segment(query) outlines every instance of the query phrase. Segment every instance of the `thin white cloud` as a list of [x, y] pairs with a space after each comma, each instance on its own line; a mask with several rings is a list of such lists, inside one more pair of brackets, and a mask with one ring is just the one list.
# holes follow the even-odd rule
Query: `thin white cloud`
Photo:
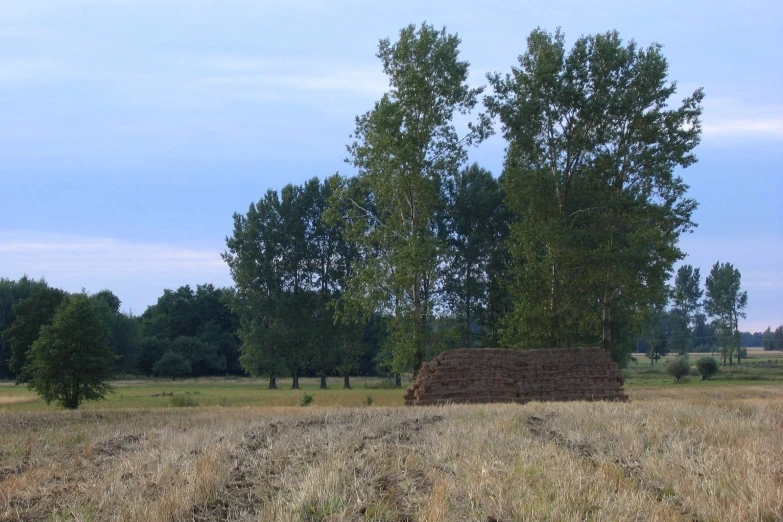
[[200, 77], [193, 85], [208, 88], [219, 88], [223, 94], [231, 94], [246, 97], [251, 94], [259, 99], [272, 99], [288, 97], [295, 93], [309, 92], [342, 94], [353, 96], [359, 95], [374, 99], [380, 97], [388, 88], [388, 81], [378, 65], [366, 66], [347, 64], [326, 64], [305, 60], [285, 60], [236, 55], [213, 55], [205, 57], [198, 65]]
[[707, 97], [704, 102], [703, 129], [706, 138], [757, 138], [778, 140], [783, 139], [783, 106], [775, 104], [759, 104], [740, 98], [717, 97], [713, 99]]
[[766, 136], [779, 139], [783, 138], [783, 117], [779, 118], [739, 119], [728, 119], [714, 123], [705, 123], [703, 126], [704, 133], [709, 136], [725, 136], [729, 137], [740, 136]]
[[95, 238], [50, 234], [37, 234], [9, 233], [0, 233], [0, 256], [3, 260], [3, 271], [13, 272], [28, 269], [39, 272], [91, 273], [104, 270], [121, 271], [125, 273], [142, 273], [152, 270], [210, 269], [223, 268], [223, 263], [218, 252], [189, 249], [157, 244], [139, 244], [129, 243], [109, 238]]
[[25, 274], [35, 278], [44, 277], [52, 285], [73, 292], [86, 288], [91, 293], [106, 288], [113, 291], [123, 300], [124, 308], [139, 312], [155, 302], [165, 288], [175, 288], [188, 284], [192, 286], [210, 282], [218, 286], [232, 285], [228, 270], [221, 258], [219, 250], [194, 249], [160, 244], [134, 243], [108, 238], [95, 238], [53, 234], [10, 232], [0, 232], [0, 277], [16, 279]]

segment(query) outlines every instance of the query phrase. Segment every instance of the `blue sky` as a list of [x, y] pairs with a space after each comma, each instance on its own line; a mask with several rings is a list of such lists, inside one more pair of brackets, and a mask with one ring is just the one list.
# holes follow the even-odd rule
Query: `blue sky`
[[[694, 217], [700, 226], [681, 240], [689, 263], [701, 268], [703, 279], [715, 261], [732, 262], [741, 272], [749, 297], [748, 316], [740, 327], [754, 331], [783, 323], [783, 24], [783, 3], [776, 1], [549, 1], [545, 2], [385, 0], [0, 0], [0, 210], [0, 276], [15, 279], [27, 274], [71, 291], [112, 289], [127, 309], [139, 314], [167, 288], [210, 282], [223, 287], [232, 281], [219, 256], [232, 229], [232, 212], [243, 212], [268, 189], [351, 170], [343, 161], [355, 115], [367, 111], [387, 86], [375, 53], [379, 38], [394, 37], [404, 25], [426, 21], [461, 35], [461, 56], [471, 63], [471, 83], [483, 85], [486, 72], [508, 71], [525, 48], [526, 35], [537, 26], [553, 31], [559, 25], [570, 42], [580, 35], [617, 29], [622, 37], [646, 45], [659, 41], [670, 64], [670, 77], [679, 84], [678, 99], [700, 86], [706, 91], [703, 142], [697, 150], [699, 163], [681, 173], [701, 206]], [[499, 174], [503, 156], [504, 141], [497, 135], [471, 152], [471, 159]]]

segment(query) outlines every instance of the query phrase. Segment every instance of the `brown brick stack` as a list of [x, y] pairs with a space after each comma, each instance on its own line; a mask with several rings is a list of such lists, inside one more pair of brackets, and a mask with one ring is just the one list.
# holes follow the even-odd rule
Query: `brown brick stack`
[[599, 348], [562, 348], [558, 349], [523, 350], [495, 349], [462, 349], [444, 352], [430, 362], [425, 363], [404, 396], [406, 405], [426, 405], [449, 403], [475, 403], [549, 401], [592, 400], [628, 400], [623, 390], [623, 379], [619, 369], [607, 352]]

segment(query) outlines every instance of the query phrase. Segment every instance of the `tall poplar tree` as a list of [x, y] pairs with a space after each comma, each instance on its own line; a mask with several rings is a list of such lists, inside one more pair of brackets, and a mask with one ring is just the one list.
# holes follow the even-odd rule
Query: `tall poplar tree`
[[352, 298], [367, 301], [372, 308], [389, 310], [393, 313], [394, 365], [397, 372], [411, 366], [416, 373], [423, 362], [428, 320], [432, 315], [434, 291], [443, 244], [434, 233], [436, 212], [443, 206], [442, 191], [444, 181], [454, 176], [467, 159], [466, 147], [483, 139], [490, 131], [489, 119], [481, 115], [476, 124], [469, 124], [466, 134], [460, 137], [453, 121], [455, 114], [468, 114], [476, 105], [483, 88], [471, 88], [467, 83], [469, 63], [459, 60], [459, 38], [425, 23], [418, 27], [411, 25], [401, 30], [397, 41], [381, 40], [377, 55], [389, 80], [389, 90], [369, 112], [356, 118], [355, 142], [348, 146], [349, 161], [358, 171], [360, 180], [367, 189], [369, 201], [355, 201], [355, 211], [366, 215], [368, 225], [358, 238], [366, 248], [375, 249], [383, 254], [370, 260], [353, 279]]
[[676, 321], [673, 343], [673, 349], [682, 355], [688, 352], [692, 347], [691, 328], [695, 315], [699, 310], [701, 306], [700, 300], [703, 294], [700, 285], [700, 270], [689, 265], [681, 265], [678, 270], [675, 277], [674, 285], [671, 292], [672, 302], [672, 309]]
[[616, 32], [581, 37], [567, 53], [563, 33], [550, 34], [537, 28], [528, 38], [528, 48], [510, 74], [488, 76], [495, 93], [485, 102], [492, 114], [499, 116], [508, 145], [504, 173], [506, 198], [518, 224], [512, 226], [510, 243], [516, 301], [506, 324], [505, 343], [512, 346], [549, 347], [599, 342], [622, 364], [629, 355], [633, 333], [639, 330], [651, 305], [665, 302], [666, 286], [673, 264], [684, 256], [677, 244], [679, 235], [692, 227], [691, 216], [697, 204], [686, 196], [687, 186], [675, 172], [676, 167], [687, 167], [696, 161], [693, 150], [699, 142], [702, 91], [698, 89], [677, 105], [669, 107], [677, 85], [667, 80], [668, 65], [658, 44], [642, 49], [633, 40], [625, 44]]
[[741, 364], [741, 348], [738, 320], [746, 316], [744, 309], [747, 305], [747, 292], [741, 290], [741, 273], [730, 263], [724, 263], [716, 262], [705, 281], [706, 293], [704, 304], [705, 311], [714, 318], [720, 332], [725, 366], [727, 355], [731, 366], [733, 359], [733, 355], [736, 354], [738, 364]]

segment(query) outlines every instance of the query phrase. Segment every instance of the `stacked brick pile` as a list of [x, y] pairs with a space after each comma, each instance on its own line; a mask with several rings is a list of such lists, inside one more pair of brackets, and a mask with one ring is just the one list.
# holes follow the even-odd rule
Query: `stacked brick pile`
[[619, 369], [607, 352], [599, 348], [562, 348], [558, 349], [524, 350], [492, 349], [462, 349], [444, 352], [428, 363], [424, 363], [417, 377], [404, 396], [406, 405], [425, 405], [448, 403], [472, 403], [550, 401], [589, 400], [628, 400], [623, 390], [623, 379]]

